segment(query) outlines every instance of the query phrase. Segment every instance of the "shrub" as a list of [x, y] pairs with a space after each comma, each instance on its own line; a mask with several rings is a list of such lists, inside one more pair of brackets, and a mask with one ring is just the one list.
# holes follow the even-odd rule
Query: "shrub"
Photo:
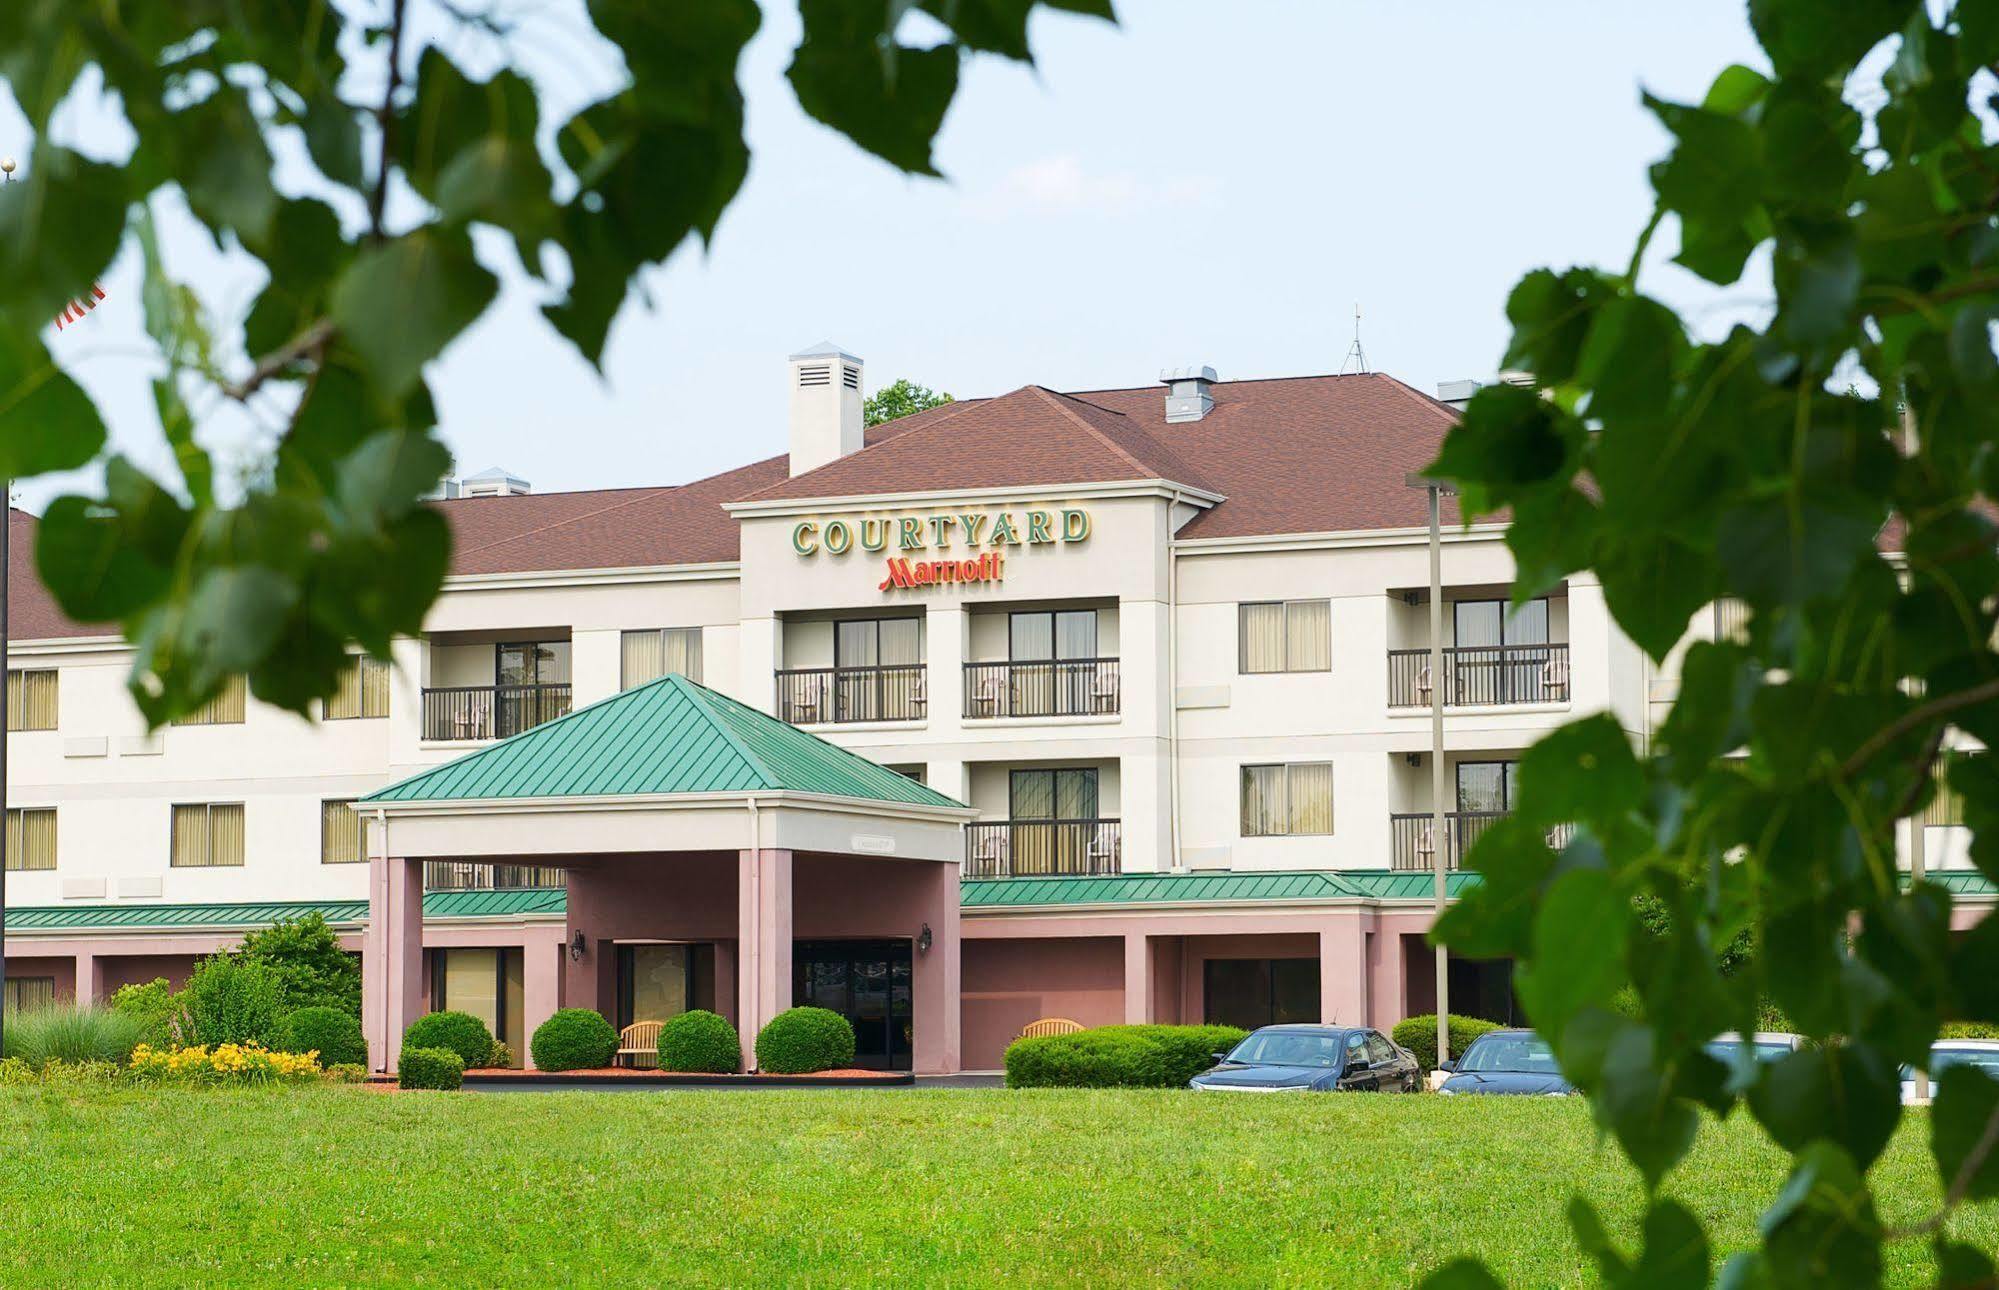
[[280, 1028], [280, 1047], [289, 1052], [316, 1052], [322, 1066], [355, 1064], [364, 1066], [368, 1057], [366, 1044], [359, 1021], [343, 1009], [321, 1005], [314, 1005], [295, 1010], [287, 1015]]
[[460, 1054], [452, 1049], [440, 1047], [404, 1047], [398, 1063], [398, 1079], [400, 1088], [451, 1091], [462, 1087], [465, 1065]]
[[111, 1007], [134, 1018], [142, 1025], [141, 1041], [156, 1047], [169, 1047], [178, 1042], [187, 1026], [185, 1015], [185, 996], [176, 993], [165, 978], [156, 978], [149, 983], [122, 985], [112, 996]]
[[184, 1041], [193, 1045], [254, 1044], [267, 1048], [278, 1047], [278, 1029], [286, 1011], [283, 986], [278, 974], [264, 964], [219, 955], [203, 960], [195, 969], [184, 994], [186, 1019]]
[[496, 1039], [493, 1044], [486, 1065], [496, 1068], [513, 1068], [516, 1064], [516, 1055], [511, 1045]]
[[756, 1036], [755, 1051], [759, 1071], [774, 1074], [806, 1074], [852, 1066], [855, 1053], [855, 1038], [852, 1027], [845, 1017], [820, 1007], [793, 1007], [771, 1019]]
[[340, 949], [337, 938], [321, 914], [315, 912], [298, 919], [283, 920], [246, 936], [233, 957], [242, 962], [263, 964], [278, 978], [287, 1006], [294, 1009], [315, 1006], [333, 1007], [359, 1018], [361, 1007], [361, 968], [358, 957]]
[[[1411, 1017], [1396, 1025], [1391, 1033], [1394, 1043], [1412, 1052], [1426, 1073], [1434, 1069], [1437, 1062], [1437, 1018], [1435, 1014], [1423, 1014]], [[1450, 1019], [1450, 1046], [1453, 1059], [1460, 1058], [1473, 1039], [1480, 1035], [1502, 1027], [1491, 1021], [1453, 1014]]]
[[1213, 1054], [1234, 1047], [1248, 1032], [1227, 1026], [1118, 1025], [1094, 1028], [1073, 1034], [1016, 1040], [1004, 1055], [1008, 1087], [1140, 1087], [1177, 1088], [1214, 1064]]
[[469, 1013], [447, 1010], [427, 1014], [410, 1025], [403, 1036], [403, 1048], [405, 1052], [412, 1048], [444, 1048], [456, 1053], [461, 1060], [461, 1070], [485, 1066], [490, 1062], [494, 1040], [484, 1023]]
[[531, 1052], [534, 1065], [543, 1072], [602, 1068], [610, 1065], [618, 1048], [618, 1033], [604, 1017], [590, 1009], [567, 1008], [556, 1010], [531, 1036]]
[[322, 1073], [317, 1057], [307, 1054], [268, 1050], [258, 1045], [225, 1043], [212, 1047], [200, 1045], [165, 1051], [141, 1044], [132, 1054], [129, 1071], [134, 1078], [147, 1082], [206, 1084], [265, 1084], [317, 1080]]
[[325, 1078], [330, 1082], [348, 1084], [357, 1084], [365, 1082], [368, 1077], [367, 1068], [362, 1064], [340, 1063], [325, 1068], [323, 1072]]
[[724, 1018], [710, 1011], [692, 1010], [677, 1015], [665, 1023], [660, 1034], [658, 1049], [660, 1068], [668, 1071], [692, 1073], [734, 1073], [742, 1063], [740, 1039], [734, 1027]]
[[1943, 1023], [1940, 1033], [1940, 1039], [1978, 1039], [1999, 1040], [1999, 1024], [1976, 1022], [1955, 1021]]
[[4, 1040], [0, 1045], [6, 1056], [19, 1058], [37, 1069], [49, 1063], [109, 1062], [123, 1064], [143, 1038], [144, 1026], [137, 1018], [111, 1007], [66, 1001], [11, 1011], [7, 1016]]

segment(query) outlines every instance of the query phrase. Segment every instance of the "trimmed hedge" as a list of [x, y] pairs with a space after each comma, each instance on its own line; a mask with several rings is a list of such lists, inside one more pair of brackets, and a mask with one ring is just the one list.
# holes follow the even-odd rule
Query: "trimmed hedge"
[[568, 1008], [558, 1010], [536, 1029], [530, 1042], [534, 1066], [541, 1071], [560, 1071], [603, 1068], [611, 1065], [619, 1045], [619, 1034], [601, 1014], [589, 1009]]
[[682, 1013], [668, 1020], [661, 1030], [658, 1047], [659, 1069], [687, 1073], [735, 1073], [741, 1064], [741, 1043], [735, 1028], [724, 1018], [712, 1012], [698, 1009]]
[[338, 1065], [366, 1065], [368, 1053], [360, 1022], [353, 1015], [338, 1007], [317, 1005], [300, 1008], [288, 1014], [279, 1026], [280, 1050], [294, 1053], [317, 1052], [321, 1065], [328, 1068]]
[[494, 1038], [484, 1023], [466, 1012], [446, 1010], [427, 1014], [410, 1025], [403, 1038], [404, 1051], [414, 1048], [444, 1048], [456, 1053], [462, 1061], [461, 1070], [486, 1066], [491, 1060]]
[[1008, 1047], [1004, 1057], [1007, 1087], [1179, 1088], [1215, 1064], [1213, 1053], [1227, 1051], [1246, 1037], [1247, 1031], [1231, 1026], [1112, 1025], [1065, 1035], [1018, 1039]]
[[[1398, 1023], [1391, 1032], [1393, 1042], [1411, 1052], [1417, 1059], [1425, 1073], [1435, 1069], [1437, 1061], [1437, 1018], [1435, 1014], [1420, 1014]], [[1453, 1014], [1450, 1019], [1450, 1044], [1453, 1059], [1461, 1058], [1465, 1050], [1477, 1036], [1503, 1027], [1491, 1021]]]
[[855, 1037], [850, 1023], [841, 1015], [822, 1008], [795, 1007], [777, 1015], [760, 1031], [754, 1044], [759, 1072], [774, 1074], [807, 1074], [850, 1067], [855, 1057]]
[[459, 1052], [441, 1047], [405, 1047], [400, 1055], [398, 1066], [398, 1079], [400, 1088], [451, 1091], [461, 1089], [465, 1067]]

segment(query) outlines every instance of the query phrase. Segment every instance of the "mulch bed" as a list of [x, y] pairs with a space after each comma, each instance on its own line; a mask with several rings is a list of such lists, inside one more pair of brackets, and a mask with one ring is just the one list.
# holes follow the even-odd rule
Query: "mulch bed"
[[554, 1072], [500, 1068], [476, 1068], [465, 1071], [465, 1086], [494, 1089], [509, 1087], [585, 1087], [598, 1086], [719, 1087], [907, 1086], [915, 1082], [912, 1073], [848, 1069], [833, 1070], [807, 1075], [730, 1074], [686, 1073], [623, 1067]]

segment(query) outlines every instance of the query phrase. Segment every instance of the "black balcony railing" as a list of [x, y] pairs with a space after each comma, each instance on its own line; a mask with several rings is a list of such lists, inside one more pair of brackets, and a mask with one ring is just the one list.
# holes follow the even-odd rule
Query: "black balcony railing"
[[1118, 873], [1120, 868], [1121, 828], [1118, 819], [1058, 820], [978, 822], [966, 825], [967, 849], [963, 877], [990, 878], [1042, 876], [1080, 876]]
[[1118, 714], [1121, 704], [1119, 661], [1116, 657], [1075, 660], [967, 663], [964, 669], [964, 715], [968, 718], [1007, 718], [1104, 715]]
[[571, 685], [547, 684], [425, 688], [422, 693], [424, 739], [438, 741], [503, 739], [571, 712]]
[[560, 888], [566, 885], [565, 871], [561, 868], [507, 864], [485, 864], [445, 861], [431, 861], [424, 864], [424, 885], [426, 890], [498, 890], [522, 888]]
[[[1391, 815], [1391, 868], [1397, 870], [1431, 870], [1434, 865], [1434, 821], [1431, 813], [1397, 813]], [[1507, 812], [1453, 811], [1445, 814], [1446, 868], [1457, 870], [1473, 843], [1498, 820], [1505, 818]], [[1547, 841], [1551, 847], [1559, 848], [1567, 844], [1573, 834], [1573, 826], [1564, 824], [1548, 830]]]
[[[1568, 702], [1571, 696], [1569, 647], [1567, 643], [1490, 646], [1456, 646], [1443, 649], [1445, 706], [1461, 707]], [[1429, 706], [1432, 701], [1429, 649], [1401, 649], [1388, 651], [1388, 702], [1391, 707]]]
[[807, 724], [925, 720], [927, 713], [926, 666], [919, 663], [880, 666], [781, 670], [775, 673], [777, 714], [781, 720], [794, 724]]

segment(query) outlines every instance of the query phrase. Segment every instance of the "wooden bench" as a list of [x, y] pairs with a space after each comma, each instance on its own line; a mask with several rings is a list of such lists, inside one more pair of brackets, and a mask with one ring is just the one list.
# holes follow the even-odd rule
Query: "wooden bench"
[[664, 1023], [657, 1021], [640, 1021], [627, 1026], [620, 1032], [619, 1041], [620, 1045], [616, 1056], [619, 1061], [636, 1069], [656, 1069], [658, 1065], [658, 1046], [660, 1033]]

